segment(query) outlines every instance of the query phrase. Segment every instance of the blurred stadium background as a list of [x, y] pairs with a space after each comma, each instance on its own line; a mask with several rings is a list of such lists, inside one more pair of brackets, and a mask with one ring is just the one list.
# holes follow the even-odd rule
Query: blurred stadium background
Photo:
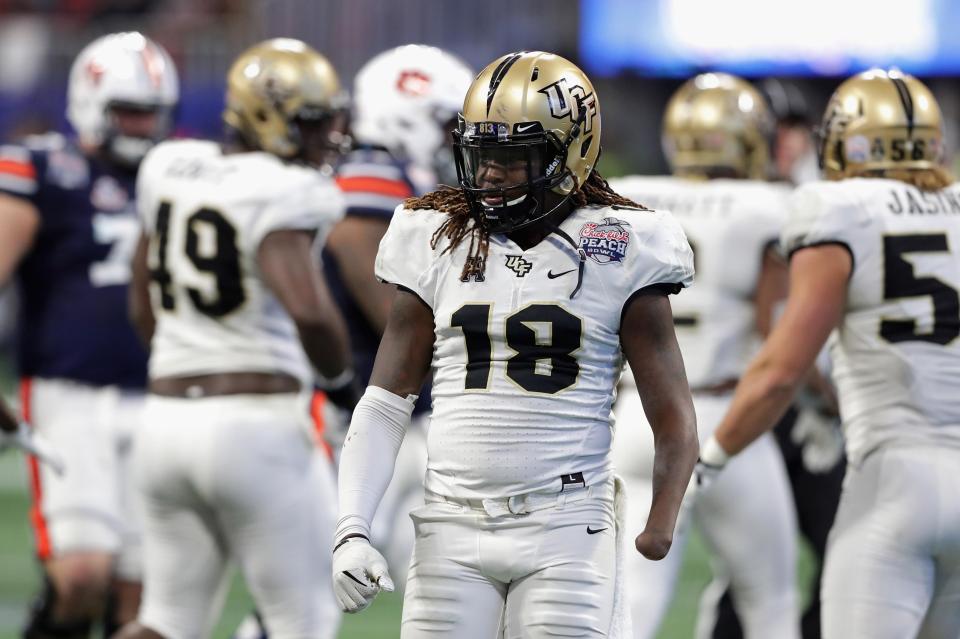
[[[128, 29], [142, 30], [166, 46], [177, 62], [182, 84], [177, 135], [211, 137], [219, 136], [224, 74], [234, 56], [253, 42], [280, 35], [302, 38], [330, 58], [346, 83], [366, 60], [389, 47], [414, 42], [436, 45], [456, 53], [477, 69], [504, 52], [520, 49], [548, 49], [578, 62], [592, 76], [600, 97], [606, 134], [601, 169], [607, 175], [666, 172], [659, 137], [660, 115], [669, 96], [686, 77], [705, 70], [722, 69], [756, 80], [775, 76], [803, 96], [802, 105], [816, 122], [838, 79], [873, 65], [895, 65], [924, 79], [938, 97], [947, 123], [948, 149], [954, 149], [960, 117], [960, 41], [950, 31], [960, 23], [960, 3], [949, 0], [661, 0], [487, 0], [475, 3], [446, 0], [0, 0], [0, 141], [46, 130], [67, 130], [64, 114], [66, 80], [70, 62], [84, 45], [101, 34]], [[0, 639], [15, 638], [37, 581], [27, 522], [26, 472], [17, 455], [0, 458]], [[687, 554], [680, 590], [661, 637], [691, 637], [698, 593], [707, 582], [709, 570], [701, 543]], [[397, 637], [400, 599], [396, 596], [379, 600], [368, 613], [345, 621], [342, 638]], [[226, 637], [250, 606], [246, 593], [235, 583], [216, 637]], [[0, 340], [8, 349], [14, 338], [8, 304], [4, 304], [0, 325]], [[16, 374], [5, 365], [1, 389], [12, 397]], [[804, 554], [800, 579], [809, 578], [811, 564]]]

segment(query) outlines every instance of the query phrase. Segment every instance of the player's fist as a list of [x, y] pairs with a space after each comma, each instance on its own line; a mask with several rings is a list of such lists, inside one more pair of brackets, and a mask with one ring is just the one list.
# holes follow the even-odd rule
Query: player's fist
[[339, 545], [333, 553], [333, 583], [335, 595], [339, 605], [344, 612], [351, 613], [359, 612], [367, 607], [381, 590], [392, 592], [395, 587], [388, 573], [387, 564], [382, 555], [370, 545], [369, 541], [361, 537], [354, 537]]
[[704, 462], [702, 459], [698, 459], [693, 471], [687, 493], [686, 498], [691, 499], [692, 495], [703, 491], [713, 484], [723, 468], [723, 466], [717, 466]]
[[672, 536], [669, 532], [644, 530], [636, 537], [635, 544], [636, 548], [645, 558], [655, 561], [663, 559], [667, 554], [672, 544]]
[[730, 458], [712, 435], [700, 449], [700, 455], [692, 474], [683, 501], [684, 508], [690, 508], [697, 495], [708, 489], [714, 482]]

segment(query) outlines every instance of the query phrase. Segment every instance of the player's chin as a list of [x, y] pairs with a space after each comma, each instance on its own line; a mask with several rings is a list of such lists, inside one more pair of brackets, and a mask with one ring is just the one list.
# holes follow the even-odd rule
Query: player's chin
[[644, 531], [636, 537], [635, 544], [637, 551], [649, 560], [657, 561], [663, 559], [668, 553], [672, 544], [672, 537], [668, 535]]

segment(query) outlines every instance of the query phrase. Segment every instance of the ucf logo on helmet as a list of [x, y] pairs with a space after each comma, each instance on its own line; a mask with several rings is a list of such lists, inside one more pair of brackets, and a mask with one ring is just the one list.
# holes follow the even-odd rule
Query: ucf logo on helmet
[[584, 88], [578, 85], [568, 86], [566, 78], [561, 79], [538, 91], [546, 95], [552, 116], [557, 119], [568, 117], [575, 123], [582, 120], [584, 133], [589, 134], [592, 129], [593, 120], [597, 113], [596, 99], [594, 93], [586, 93]]

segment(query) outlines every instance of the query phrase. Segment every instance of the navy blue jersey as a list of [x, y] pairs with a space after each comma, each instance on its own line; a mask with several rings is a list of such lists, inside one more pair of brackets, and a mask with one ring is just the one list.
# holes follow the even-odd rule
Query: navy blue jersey
[[127, 317], [127, 296], [131, 259], [140, 231], [133, 198], [135, 175], [87, 157], [62, 136], [52, 134], [28, 139], [24, 146], [0, 146], [0, 192], [30, 200], [42, 219], [34, 243], [18, 267], [17, 277], [20, 290], [20, 310], [17, 352], [19, 374], [28, 377], [60, 378], [98, 386], [113, 385], [134, 389], [145, 387], [147, 356]]
[[[414, 185], [407, 172], [405, 164], [397, 160], [382, 148], [361, 147], [351, 152], [339, 166], [337, 174], [337, 183], [344, 195], [347, 205], [346, 216], [382, 219], [385, 232], [395, 209], [403, 200], [416, 194]], [[359, 305], [354, 301], [341, 276], [339, 267], [327, 248], [323, 252], [324, 271], [334, 297], [348, 326], [355, 368], [365, 386], [369, 381], [381, 336], [369, 323]], [[429, 408], [429, 393], [424, 391], [417, 405], [418, 412]]]

